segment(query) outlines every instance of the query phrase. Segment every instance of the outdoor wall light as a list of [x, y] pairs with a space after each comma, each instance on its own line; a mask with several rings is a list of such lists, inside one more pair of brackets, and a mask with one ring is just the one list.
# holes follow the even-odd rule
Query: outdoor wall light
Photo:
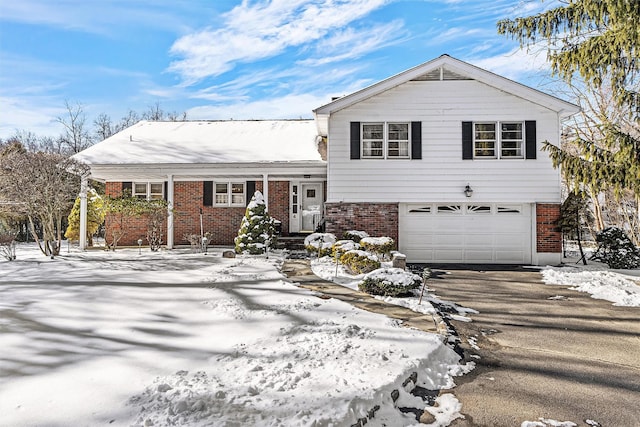
[[467, 198], [471, 197], [473, 193], [473, 189], [471, 188], [469, 184], [467, 184], [464, 190], [464, 193]]

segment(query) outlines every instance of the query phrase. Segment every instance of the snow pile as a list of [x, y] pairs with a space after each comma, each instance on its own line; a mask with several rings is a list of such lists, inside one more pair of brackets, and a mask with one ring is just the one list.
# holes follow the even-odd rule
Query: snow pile
[[115, 252], [73, 252], [51, 260], [35, 252], [26, 254], [20, 246], [17, 261], [1, 263], [4, 274], [0, 279], [0, 309], [4, 314], [1, 321], [0, 347], [5, 355], [19, 355], [4, 359], [0, 375], [0, 411], [4, 425], [20, 426], [45, 425], [256, 425], [352, 425], [379, 404], [381, 408], [369, 425], [408, 425], [416, 423], [397, 412], [391, 399], [391, 391], [402, 387], [402, 382], [413, 372], [418, 372], [418, 385], [431, 389], [451, 388], [460, 358], [435, 335], [401, 327], [398, 321], [361, 310], [340, 301], [319, 299], [310, 292], [285, 282], [275, 267], [279, 260], [250, 257], [222, 258], [220, 251], [194, 255], [186, 251], [142, 252], [126, 249]]
[[434, 407], [427, 407], [425, 410], [435, 417], [435, 422], [428, 425], [431, 427], [446, 427], [454, 420], [460, 418], [464, 419], [465, 417], [459, 413], [462, 407], [462, 406], [455, 396], [449, 393], [440, 395], [436, 400]]
[[603, 270], [548, 267], [542, 271], [543, 281], [547, 284], [568, 286], [575, 290], [582, 292], [590, 293], [594, 298], [607, 300], [616, 303], [613, 305], [624, 306], [640, 307], [640, 286], [624, 275], [614, 272]]

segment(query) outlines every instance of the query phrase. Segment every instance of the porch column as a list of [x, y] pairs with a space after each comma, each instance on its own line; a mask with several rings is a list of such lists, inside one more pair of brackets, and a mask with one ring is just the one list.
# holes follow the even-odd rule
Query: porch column
[[167, 249], [174, 249], [174, 217], [173, 213], [174, 195], [174, 186], [173, 175], [168, 175], [167, 186], [167, 200], [168, 204], [167, 227]]
[[268, 186], [268, 174], [264, 172], [263, 177], [263, 193], [265, 204], [266, 209], [268, 212], [269, 208], [269, 204], [268, 199], [269, 201]]
[[80, 250], [85, 250], [87, 246], [87, 203], [88, 181], [88, 175], [81, 175], [81, 187], [79, 196], [80, 198], [80, 216], [79, 239], [79, 246]]

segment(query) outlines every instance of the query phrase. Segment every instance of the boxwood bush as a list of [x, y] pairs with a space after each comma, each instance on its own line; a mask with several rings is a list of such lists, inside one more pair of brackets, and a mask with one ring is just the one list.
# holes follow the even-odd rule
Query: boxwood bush
[[359, 290], [374, 295], [390, 296], [394, 297], [411, 295], [411, 290], [418, 288], [422, 283], [421, 277], [417, 275], [399, 268], [380, 268], [365, 275], [363, 279], [358, 285]]
[[366, 237], [369, 237], [369, 234], [364, 231], [356, 230], [349, 230], [344, 232], [343, 237], [344, 239], [351, 240], [357, 243], [362, 239]]
[[360, 249], [360, 245], [352, 240], [339, 240], [333, 244], [332, 251], [332, 257], [340, 259], [341, 256], [348, 251], [352, 250], [356, 250]]
[[380, 263], [376, 256], [365, 251], [359, 250], [351, 250], [346, 252], [340, 257], [340, 261], [351, 274], [358, 274], [367, 273], [380, 268]]
[[313, 233], [305, 238], [304, 243], [306, 250], [311, 253], [317, 253], [319, 257], [325, 256], [331, 254], [333, 245], [336, 241], [336, 235], [329, 233]]
[[363, 249], [368, 251], [377, 253], [383, 255], [388, 256], [391, 251], [394, 247], [395, 243], [393, 239], [385, 236], [386, 237], [366, 237], [360, 240], [360, 244]]

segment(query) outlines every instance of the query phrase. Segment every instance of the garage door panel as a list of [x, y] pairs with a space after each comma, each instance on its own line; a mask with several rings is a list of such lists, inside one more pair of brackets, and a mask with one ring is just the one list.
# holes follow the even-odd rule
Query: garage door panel
[[503, 204], [455, 204], [456, 209], [452, 210], [451, 205], [432, 203], [430, 212], [415, 212], [416, 205], [404, 204], [400, 206], [399, 236], [400, 250], [407, 255], [407, 260], [411, 262], [457, 262], [480, 263], [531, 263], [531, 205], [510, 205], [507, 213]]

